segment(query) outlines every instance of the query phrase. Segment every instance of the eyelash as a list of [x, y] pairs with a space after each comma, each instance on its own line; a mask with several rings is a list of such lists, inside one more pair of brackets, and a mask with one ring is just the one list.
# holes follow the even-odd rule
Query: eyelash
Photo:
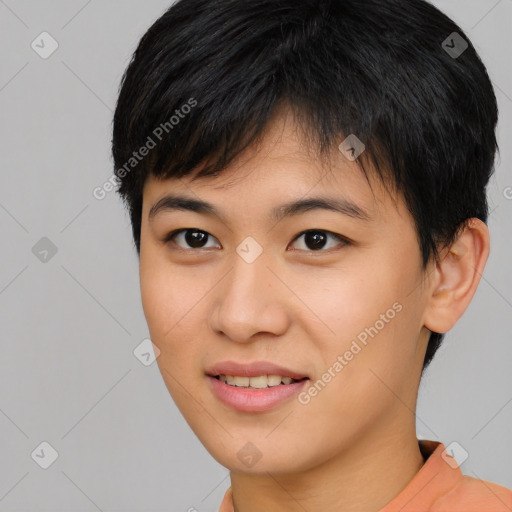
[[[343, 244], [342, 247], [346, 246], [351, 245], [351, 241], [345, 237], [336, 233], [326, 230], [320, 229], [311, 229], [301, 232], [293, 239], [293, 243], [294, 242], [304, 235], [311, 232], [316, 232], [325, 233], [336, 239]], [[173, 241], [173, 238], [177, 235], [183, 232], [190, 231], [199, 231], [206, 234], [211, 238], [215, 238], [209, 233], [203, 230], [196, 228], [184, 228], [175, 230], [167, 234], [163, 240], [164, 243], [168, 244]], [[305, 252], [314, 253], [331, 252], [332, 248], [325, 251], [323, 248], [315, 251], [313, 250], [305, 250]], [[184, 249], [178, 245], [179, 250], [186, 251], [198, 251], [206, 248], [196, 248]], [[303, 249], [298, 251], [304, 251]]]

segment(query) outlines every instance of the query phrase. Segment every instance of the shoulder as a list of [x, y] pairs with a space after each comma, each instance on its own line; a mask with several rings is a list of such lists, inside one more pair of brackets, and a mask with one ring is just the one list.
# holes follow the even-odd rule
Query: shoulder
[[512, 490], [495, 483], [464, 475], [460, 481], [452, 490], [435, 501], [431, 508], [432, 512], [508, 512], [512, 511]]

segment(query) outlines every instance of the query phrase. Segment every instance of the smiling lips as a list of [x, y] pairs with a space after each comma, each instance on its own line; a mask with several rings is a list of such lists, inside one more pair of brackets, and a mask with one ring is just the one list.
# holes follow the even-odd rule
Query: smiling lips
[[294, 380], [301, 380], [308, 377], [308, 376], [275, 364], [270, 362], [260, 361], [244, 364], [231, 361], [225, 361], [216, 364], [206, 371], [206, 374], [213, 377], [221, 375], [228, 375], [242, 377], [255, 377], [267, 375], [278, 375], [282, 377], [288, 377]]
[[256, 362], [248, 364], [241, 364], [230, 360], [217, 364], [210, 368], [206, 373], [215, 396], [225, 404], [240, 411], [251, 412], [263, 412], [271, 409], [283, 401], [292, 396], [302, 389], [309, 378], [305, 375], [268, 362]]
[[283, 384], [289, 384], [297, 381], [289, 377], [285, 377], [278, 375], [264, 375], [252, 377], [226, 375], [222, 374], [215, 377], [231, 386], [260, 389], [277, 386]]

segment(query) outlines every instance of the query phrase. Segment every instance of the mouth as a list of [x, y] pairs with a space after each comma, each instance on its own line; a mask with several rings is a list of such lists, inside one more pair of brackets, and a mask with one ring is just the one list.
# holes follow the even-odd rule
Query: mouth
[[[283, 406], [287, 403], [291, 406], [291, 399], [303, 390], [309, 378], [295, 379], [276, 375], [248, 377], [244, 376], [231, 376], [223, 374], [212, 376], [207, 376], [213, 395], [226, 406], [244, 413], [263, 413], [279, 406]], [[231, 377], [234, 381], [230, 384], [226, 381]]]
[[205, 372], [213, 395], [225, 405], [242, 412], [259, 413], [271, 410], [279, 406], [284, 407], [286, 403], [291, 404], [291, 399], [303, 390], [310, 377], [302, 373], [268, 362], [262, 361], [245, 364], [229, 361], [224, 361], [213, 366]]
[[240, 363], [233, 361], [224, 361], [216, 364], [206, 370], [206, 375], [217, 379], [229, 385], [237, 387], [251, 387], [257, 389], [282, 385], [288, 385], [292, 383], [301, 381], [310, 378], [307, 374], [286, 368], [268, 361], [257, 361], [249, 363]]
[[309, 380], [307, 376], [299, 379], [294, 379], [288, 376], [274, 375], [275, 374], [267, 375], [253, 376], [253, 377], [233, 375], [220, 374], [210, 376], [230, 386], [235, 387], [254, 389], [264, 389], [272, 387], [287, 385], [305, 380]]

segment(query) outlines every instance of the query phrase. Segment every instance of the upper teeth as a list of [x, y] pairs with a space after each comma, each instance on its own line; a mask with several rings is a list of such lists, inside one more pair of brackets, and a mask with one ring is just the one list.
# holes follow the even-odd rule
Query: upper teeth
[[286, 384], [290, 384], [294, 379], [287, 377], [282, 377], [278, 375], [264, 375], [253, 377], [223, 375], [219, 375], [219, 379], [227, 384], [239, 387], [265, 388], [280, 385], [281, 383]]

